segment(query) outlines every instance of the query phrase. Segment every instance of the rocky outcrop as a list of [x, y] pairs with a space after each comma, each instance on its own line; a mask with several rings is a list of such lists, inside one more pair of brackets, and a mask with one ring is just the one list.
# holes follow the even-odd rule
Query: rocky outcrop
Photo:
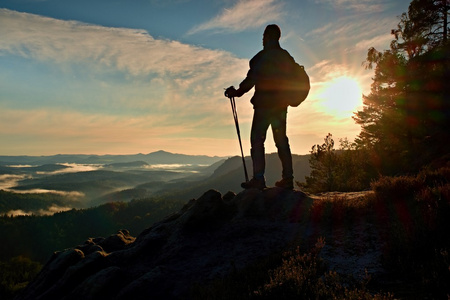
[[137, 238], [131, 237], [127, 230], [123, 230], [107, 238], [91, 238], [82, 245], [54, 254], [38, 276], [17, 299], [188, 299], [190, 290], [193, 284], [207, 282], [212, 279], [222, 277], [234, 270], [242, 268], [260, 258], [282, 249], [300, 235], [304, 238], [308, 233], [307, 215], [313, 200], [300, 191], [291, 191], [275, 188], [270, 188], [263, 191], [255, 190], [246, 190], [237, 195], [230, 192], [223, 196], [215, 190], [208, 191], [201, 197], [188, 203], [178, 212], [142, 232]]

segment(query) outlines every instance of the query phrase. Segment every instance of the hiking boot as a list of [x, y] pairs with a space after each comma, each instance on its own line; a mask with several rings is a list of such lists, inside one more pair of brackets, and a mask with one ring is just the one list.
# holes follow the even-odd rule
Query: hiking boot
[[241, 183], [241, 187], [245, 189], [258, 189], [262, 190], [267, 187], [266, 186], [265, 183], [265, 179], [261, 179], [253, 178], [249, 181]]
[[287, 189], [291, 190], [294, 189], [293, 178], [289, 178], [289, 179], [284, 178], [274, 184], [276, 185], [275, 186], [280, 188]]

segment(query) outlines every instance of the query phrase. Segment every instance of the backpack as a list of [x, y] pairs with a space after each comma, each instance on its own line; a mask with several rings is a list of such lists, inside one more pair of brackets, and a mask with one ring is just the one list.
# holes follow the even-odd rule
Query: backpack
[[300, 105], [307, 97], [309, 93], [310, 89], [310, 82], [309, 77], [306, 72], [303, 66], [299, 64], [295, 62], [290, 72], [288, 82], [286, 83], [285, 90], [287, 103], [289, 106], [296, 107]]

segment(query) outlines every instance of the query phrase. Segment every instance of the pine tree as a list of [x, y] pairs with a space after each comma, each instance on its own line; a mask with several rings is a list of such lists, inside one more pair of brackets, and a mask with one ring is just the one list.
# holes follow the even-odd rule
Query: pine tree
[[336, 179], [336, 174], [337, 158], [334, 147], [334, 141], [330, 133], [325, 137], [323, 145], [315, 145], [312, 147], [310, 161], [311, 171], [310, 176], [306, 177], [306, 184], [309, 191], [314, 192], [334, 191], [337, 190]]
[[394, 36], [390, 49], [382, 52], [370, 47], [364, 66], [370, 69], [376, 67], [370, 95], [364, 97], [364, 110], [356, 112], [354, 119], [361, 127], [361, 132], [357, 140], [358, 144], [371, 150], [378, 170], [383, 174], [394, 174], [415, 171], [423, 165], [430, 162], [433, 158], [447, 154], [449, 135], [448, 130], [450, 116], [449, 111], [449, 89], [447, 84], [449, 77], [449, 63], [448, 22], [449, 0], [412, 0], [407, 13], [403, 14], [396, 29], [391, 32]]

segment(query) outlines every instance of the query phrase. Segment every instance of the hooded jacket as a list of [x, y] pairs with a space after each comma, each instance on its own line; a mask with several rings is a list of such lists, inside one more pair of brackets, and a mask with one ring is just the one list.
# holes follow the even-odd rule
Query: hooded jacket
[[287, 108], [288, 104], [287, 97], [284, 87], [285, 83], [289, 80], [289, 75], [295, 63], [294, 58], [285, 50], [281, 48], [278, 41], [270, 41], [265, 45], [263, 50], [256, 54], [250, 61], [250, 68], [245, 79], [240, 83], [239, 88], [242, 94], [247, 92], [254, 86], [255, 92], [251, 100], [254, 108]]

